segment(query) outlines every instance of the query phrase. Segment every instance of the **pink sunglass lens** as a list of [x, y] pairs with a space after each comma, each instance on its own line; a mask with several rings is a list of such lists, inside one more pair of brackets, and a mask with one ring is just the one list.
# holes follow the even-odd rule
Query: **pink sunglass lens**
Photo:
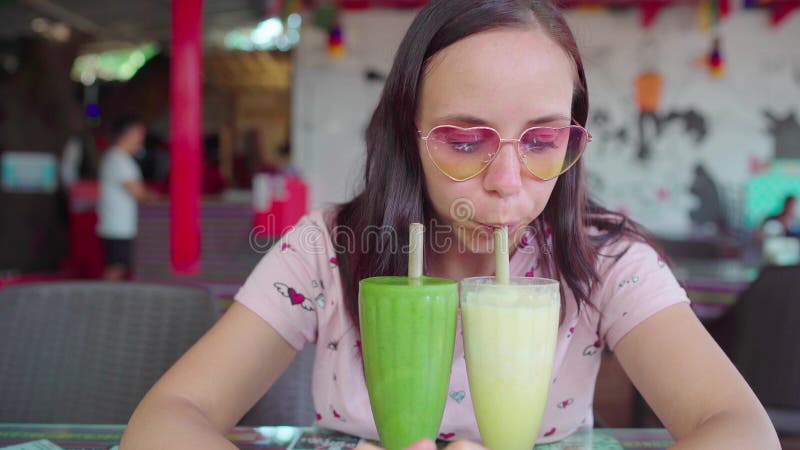
[[437, 146], [437, 150], [446, 151], [466, 155], [485, 152], [488, 149], [491, 153], [497, 148], [499, 140], [496, 133], [489, 129], [478, 128], [468, 129], [456, 127], [439, 127], [432, 131], [429, 137], [429, 142]]
[[565, 170], [572, 166], [582, 153], [586, 143], [587, 137], [586, 131], [582, 128], [577, 126], [571, 126], [562, 128], [534, 128], [523, 134], [520, 144], [520, 151], [525, 160], [526, 165], [533, 174], [543, 179], [549, 179], [559, 175]]
[[463, 128], [451, 126], [442, 126], [431, 131], [427, 141], [428, 149], [431, 157], [439, 169], [447, 175], [456, 180], [465, 180], [480, 172], [490, 161], [493, 154], [499, 146], [500, 139], [494, 130], [483, 128]]

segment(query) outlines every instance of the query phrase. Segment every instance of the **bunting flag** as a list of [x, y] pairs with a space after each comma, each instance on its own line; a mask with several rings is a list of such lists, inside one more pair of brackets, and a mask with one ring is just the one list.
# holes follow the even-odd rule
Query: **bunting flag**
[[314, 13], [313, 23], [317, 27], [324, 30], [329, 31], [338, 23], [339, 9], [337, 6], [330, 4], [322, 4], [317, 7]]
[[754, 8], [768, 8], [771, 10], [770, 19], [771, 26], [777, 26], [781, 23], [795, 11], [795, 10], [800, 9], [800, 0], [743, 0], [743, 7], [747, 9]]
[[658, 14], [664, 7], [669, 6], [670, 1], [666, 0], [641, 0], [639, 4], [642, 27], [647, 28], [653, 24]]
[[712, 18], [712, 6], [713, 0], [701, 0], [698, 4], [698, 8], [699, 26], [702, 31], [709, 31], [711, 27], [713, 19]]
[[303, 8], [303, 4], [301, 0], [283, 0], [283, 4], [281, 6], [280, 17], [284, 22], [287, 20], [288, 16], [294, 13], [300, 13]]
[[800, 1], [790, 1], [777, 2], [772, 6], [771, 23], [774, 27], [778, 25], [784, 20], [794, 11], [800, 7]]
[[722, 19], [729, 15], [731, 9], [730, 0], [700, 0], [698, 7], [700, 27], [702, 31], [708, 31], [714, 27]]
[[427, 2], [427, 0], [338, 0], [339, 6], [344, 9], [351, 10], [360, 10], [374, 7], [393, 8], [416, 8], [424, 6]]

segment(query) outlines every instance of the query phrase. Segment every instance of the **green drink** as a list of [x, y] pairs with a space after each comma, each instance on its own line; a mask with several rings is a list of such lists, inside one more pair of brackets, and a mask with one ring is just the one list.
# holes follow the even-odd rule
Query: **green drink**
[[441, 278], [373, 277], [360, 281], [359, 302], [362, 348], [366, 380], [371, 407], [382, 445], [388, 450], [401, 450], [418, 440], [427, 438], [435, 441], [442, 418], [447, 395], [453, 354], [458, 305], [458, 286], [455, 281]]

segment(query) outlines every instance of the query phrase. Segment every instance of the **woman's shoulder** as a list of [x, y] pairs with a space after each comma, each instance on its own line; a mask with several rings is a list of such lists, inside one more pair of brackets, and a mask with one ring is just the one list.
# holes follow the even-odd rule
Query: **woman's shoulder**
[[292, 226], [282, 231], [281, 236], [273, 246], [286, 257], [282, 259], [283, 264], [299, 263], [315, 270], [327, 272], [329, 268], [338, 266], [335, 248], [331, 236], [331, 221], [335, 216], [332, 208], [319, 208], [310, 211], [304, 215]]
[[315, 226], [323, 228], [328, 231], [332, 228], [336, 217], [337, 208], [333, 206], [327, 207], [320, 207], [310, 210], [299, 219], [295, 227], [302, 226]]
[[260, 239], [251, 237], [251, 244], [257, 246], [256, 250], [263, 250], [262, 264], [265, 260], [277, 263], [281, 267], [303, 262], [308, 263], [315, 260], [326, 259], [336, 255], [330, 236], [330, 230], [328, 224], [329, 209], [322, 208], [312, 210], [303, 215], [292, 225], [280, 229], [279, 237], [266, 238], [266, 242], [262, 244]]
[[331, 231], [335, 222], [336, 212], [335, 207], [323, 207], [310, 210], [305, 214], [293, 225], [281, 231], [281, 240], [291, 240], [298, 241], [308, 244], [314, 244], [323, 248], [327, 251], [333, 251], [331, 243]]
[[335, 205], [331, 206], [321, 206], [311, 209], [301, 217], [293, 228], [306, 227], [314, 227], [318, 228], [324, 232], [326, 236], [330, 239], [332, 232], [336, 227], [337, 213], [338, 215], [340, 206]]
[[[595, 227], [593, 239], [598, 249], [597, 268], [598, 284], [593, 291], [591, 303], [596, 306], [598, 325], [601, 338], [613, 349], [621, 338], [637, 325], [659, 311], [671, 305], [689, 301], [686, 293], [657, 249], [657, 244], [635, 223], [610, 222], [608, 226]], [[611, 220], [621, 220], [614, 216]]]
[[598, 273], [602, 274], [606, 272], [626, 266], [653, 262], [659, 267], [664, 267], [664, 259], [659, 250], [655, 241], [641, 226], [622, 214], [605, 213], [590, 216], [587, 230], [591, 240], [597, 250], [597, 261]]

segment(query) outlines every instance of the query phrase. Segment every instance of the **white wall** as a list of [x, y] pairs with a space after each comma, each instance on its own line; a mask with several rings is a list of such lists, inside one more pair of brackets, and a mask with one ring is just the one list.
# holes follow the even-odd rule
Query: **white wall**
[[[635, 12], [621, 14], [577, 12], [568, 15], [585, 58], [592, 112], [589, 128], [598, 138], [586, 153], [586, 166], [594, 177], [594, 192], [608, 207], [625, 210], [654, 230], [664, 234], [686, 234], [692, 228], [689, 213], [691, 209], [706, 207], [689, 190], [693, 180], [695, 165], [703, 164], [733, 209], [729, 214], [737, 222], [744, 185], [751, 175], [750, 160], [769, 161], [774, 155], [774, 145], [765, 111], [784, 117], [793, 111], [800, 117], [800, 14], [796, 14], [777, 28], [771, 28], [764, 12], [736, 11], [721, 24], [720, 35], [727, 68], [723, 78], [714, 78], [698, 64], [698, 59], [707, 54], [711, 46], [711, 35], [699, 29], [694, 8], [672, 8], [663, 13], [650, 30], [639, 27]], [[634, 82], [637, 75], [648, 69], [662, 73], [664, 84], [660, 114], [693, 110], [705, 119], [706, 137], [698, 142], [690, 138], [680, 120], [668, 124], [661, 135], [650, 140], [652, 157], [644, 161], [638, 158], [638, 111], [635, 101]], [[602, 126], [595, 120], [599, 111], [605, 111], [611, 122]], [[629, 139], [623, 141], [614, 136], [624, 129]]]
[[296, 51], [292, 106], [292, 149], [293, 161], [310, 185], [310, 204], [314, 208], [349, 200], [357, 192], [362, 183], [365, 151], [364, 132], [381, 93], [382, 82], [368, 81], [365, 76], [365, 70], [376, 70], [386, 75], [390, 70], [395, 51], [415, 15], [413, 11], [370, 10], [362, 12], [344, 14], [342, 19], [347, 52], [343, 58], [333, 59], [327, 55], [327, 34], [313, 27], [304, 27], [300, 44]]
[[[569, 11], [567, 17], [578, 38], [586, 66], [592, 109], [589, 128], [596, 138], [585, 155], [593, 193], [612, 209], [622, 209], [660, 234], [685, 235], [694, 228], [689, 212], [709, 207], [690, 191], [696, 165], [702, 165], [722, 192], [723, 200], [734, 207], [727, 214], [738, 222], [745, 182], [751, 177], [751, 160], [767, 161], [774, 157], [774, 144], [765, 110], [783, 118], [793, 111], [800, 119], [800, 14], [795, 14], [777, 28], [770, 27], [764, 11], [736, 11], [722, 23], [720, 34], [727, 67], [725, 77], [715, 80], [697, 62], [710, 50], [712, 35], [699, 30], [694, 8], [668, 8], [650, 29], [640, 28], [637, 12]], [[364, 70], [373, 68], [387, 74], [396, 48], [415, 13], [407, 11], [371, 11], [344, 14], [344, 27], [348, 56], [336, 61], [325, 54], [326, 35], [312, 28], [304, 29], [302, 41], [296, 53], [292, 132], [294, 161], [311, 184], [312, 208], [349, 199], [359, 186], [364, 154], [363, 131], [380, 94], [381, 84], [364, 80]], [[660, 114], [695, 112], [707, 130], [701, 141], [691, 138], [680, 119], [666, 123], [661, 134], [648, 138], [653, 153], [646, 159], [638, 158], [638, 110], [635, 103], [634, 80], [645, 69], [661, 72], [664, 83]]]

